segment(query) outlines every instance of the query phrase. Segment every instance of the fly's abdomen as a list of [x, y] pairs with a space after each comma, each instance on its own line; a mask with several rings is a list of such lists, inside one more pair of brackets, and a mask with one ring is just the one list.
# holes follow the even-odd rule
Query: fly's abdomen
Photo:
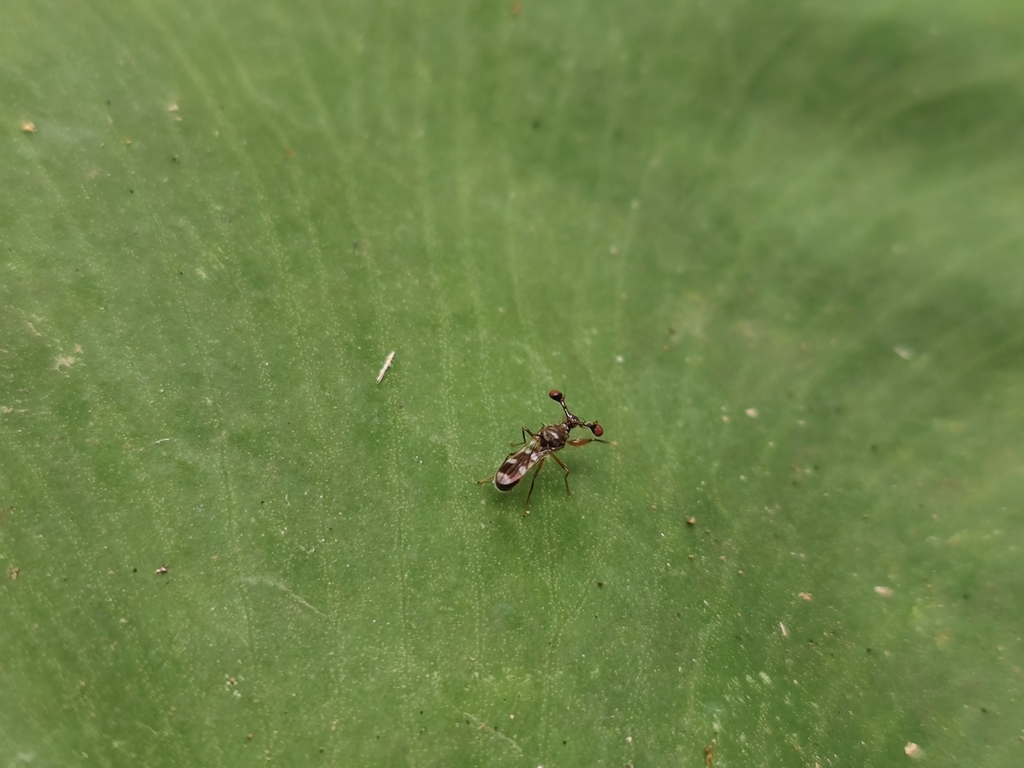
[[536, 451], [520, 451], [509, 456], [502, 464], [494, 475], [494, 485], [500, 492], [507, 492], [514, 488], [536, 462], [538, 457]]

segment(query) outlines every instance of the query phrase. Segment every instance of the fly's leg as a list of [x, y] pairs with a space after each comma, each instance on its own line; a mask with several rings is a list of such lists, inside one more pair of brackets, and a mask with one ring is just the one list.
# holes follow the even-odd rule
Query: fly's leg
[[527, 443], [527, 435], [534, 439], [538, 437], [538, 435], [534, 433], [524, 426], [522, 429], [522, 434], [523, 440], [519, 443], [515, 443], [510, 441], [510, 446], [513, 447], [524, 445]]
[[493, 482], [495, 475], [491, 476], [477, 481], [477, 484], [480, 485]]
[[571, 495], [571, 492], [569, 488], [568, 479], [569, 469], [556, 455], [552, 454], [551, 457], [557, 462], [564, 472], [564, 478], [565, 484], [567, 491], [567, 495]]
[[528, 516], [530, 512], [530, 500], [537, 477], [546, 459], [546, 457], [538, 461], [537, 467], [533, 474], [533, 476], [526, 500], [526, 507], [522, 517]]
[[609, 441], [597, 438], [575, 438], [577, 439], [568, 440], [566, 444], [576, 447], [581, 447], [591, 442], [609, 443]]

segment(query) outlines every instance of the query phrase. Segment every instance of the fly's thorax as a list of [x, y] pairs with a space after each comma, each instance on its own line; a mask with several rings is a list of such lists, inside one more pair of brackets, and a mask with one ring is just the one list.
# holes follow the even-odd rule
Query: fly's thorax
[[543, 448], [547, 450], [557, 450], [564, 447], [569, 435], [570, 427], [564, 424], [549, 425], [542, 428], [539, 434], [540, 443]]

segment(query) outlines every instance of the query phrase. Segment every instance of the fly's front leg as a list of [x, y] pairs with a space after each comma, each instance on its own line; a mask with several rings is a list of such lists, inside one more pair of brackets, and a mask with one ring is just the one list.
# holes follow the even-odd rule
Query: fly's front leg
[[530, 500], [537, 477], [546, 459], [546, 456], [538, 462], [536, 470], [534, 471], [531, 483], [526, 500], [526, 507], [522, 517], [528, 516], [530, 512]]
[[565, 484], [567, 491], [567, 495], [572, 495], [569, 487], [568, 480], [569, 469], [556, 455], [552, 454], [551, 456], [559, 465], [563, 469], [564, 473], [564, 478]]
[[581, 447], [591, 442], [595, 442], [608, 443], [608, 441], [603, 439], [595, 438], [575, 438], [577, 439], [568, 440], [566, 444], [576, 447]]
[[521, 443], [510, 442], [510, 447], [515, 447], [521, 445], [525, 445], [527, 442], [527, 434], [532, 438], [537, 438], [537, 435], [524, 426], [522, 429], [522, 437], [523, 439]]
[[491, 476], [477, 481], [478, 486], [479, 485], [493, 482], [495, 475], [492, 474]]

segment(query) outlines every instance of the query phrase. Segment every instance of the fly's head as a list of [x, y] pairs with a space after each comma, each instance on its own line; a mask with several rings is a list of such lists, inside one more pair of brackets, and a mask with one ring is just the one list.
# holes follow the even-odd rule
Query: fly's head
[[562, 407], [566, 417], [564, 425], [568, 427], [567, 434], [569, 430], [578, 427], [583, 427], [589, 429], [595, 437], [601, 437], [603, 434], [603, 429], [598, 422], [586, 422], [581, 419], [570, 412], [566, 406], [564, 394], [557, 390], [553, 390], [549, 393], [549, 397], [559, 403]]

